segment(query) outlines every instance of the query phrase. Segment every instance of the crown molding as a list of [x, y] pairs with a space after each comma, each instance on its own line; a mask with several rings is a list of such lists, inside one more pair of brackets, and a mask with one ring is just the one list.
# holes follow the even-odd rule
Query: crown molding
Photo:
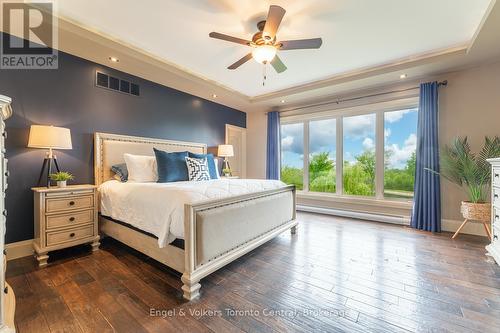
[[365, 78], [397, 71], [411, 67], [419, 66], [434, 62], [441, 61], [448, 58], [465, 55], [468, 48], [468, 44], [461, 45], [435, 51], [423, 53], [398, 59], [390, 62], [374, 66], [371, 66], [360, 69], [339, 74], [323, 79], [304, 84], [257, 96], [250, 98], [250, 101], [254, 103], [260, 102], [301, 93], [347, 82], [363, 79]]

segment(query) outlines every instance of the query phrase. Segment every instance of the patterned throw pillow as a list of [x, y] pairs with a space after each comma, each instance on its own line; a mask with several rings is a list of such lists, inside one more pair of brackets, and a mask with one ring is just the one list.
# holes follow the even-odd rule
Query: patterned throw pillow
[[210, 180], [210, 175], [207, 160], [206, 158], [196, 159], [198, 158], [185, 157], [188, 172], [188, 176], [190, 181], [201, 181]]

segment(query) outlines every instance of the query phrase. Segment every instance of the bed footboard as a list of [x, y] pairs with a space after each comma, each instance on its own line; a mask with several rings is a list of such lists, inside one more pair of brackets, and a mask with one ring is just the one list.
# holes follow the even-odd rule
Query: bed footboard
[[213, 200], [185, 206], [185, 271], [182, 277], [184, 298], [191, 300], [199, 295], [200, 279], [222, 267], [290, 228], [295, 233], [297, 223], [295, 213], [296, 200], [294, 186], [288, 186], [279, 189], [233, 197], [222, 200]]

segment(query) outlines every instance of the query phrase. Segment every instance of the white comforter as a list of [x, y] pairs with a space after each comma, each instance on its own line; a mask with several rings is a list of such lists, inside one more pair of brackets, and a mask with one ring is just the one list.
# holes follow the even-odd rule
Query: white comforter
[[159, 247], [164, 247], [178, 237], [184, 240], [184, 204], [191, 204], [210, 199], [218, 199], [279, 188], [285, 186], [284, 182], [271, 180], [233, 179], [219, 179], [207, 181], [194, 182], [152, 183], [121, 182], [116, 180], [107, 181], [100, 186], [101, 214], [129, 224], [158, 237]]

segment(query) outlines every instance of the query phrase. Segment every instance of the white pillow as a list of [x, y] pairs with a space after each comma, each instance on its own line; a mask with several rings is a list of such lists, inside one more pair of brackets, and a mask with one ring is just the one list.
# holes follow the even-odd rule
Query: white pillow
[[220, 179], [219, 166], [218, 167], [219, 163], [218, 158], [214, 158], [215, 168], [216, 173], [217, 177], [217, 179]]
[[124, 158], [127, 166], [128, 174], [128, 180], [138, 182], [156, 182], [158, 179], [158, 175], [156, 162], [156, 158], [153, 156], [148, 156], [136, 155], [125, 153]]

